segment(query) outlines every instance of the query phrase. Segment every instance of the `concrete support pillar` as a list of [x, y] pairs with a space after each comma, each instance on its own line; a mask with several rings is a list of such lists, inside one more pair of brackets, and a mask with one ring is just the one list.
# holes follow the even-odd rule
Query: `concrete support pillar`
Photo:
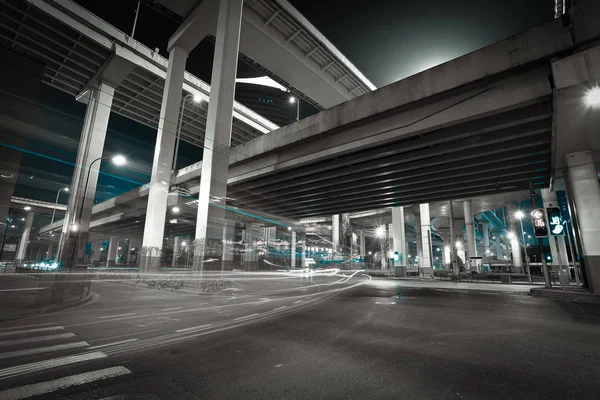
[[431, 221], [428, 202], [419, 205], [420, 213], [422, 247], [422, 261], [420, 257], [419, 263], [421, 274], [425, 277], [429, 277], [433, 278], [433, 273], [431, 231], [431, 227], [430, 225]]
[[248, 225], [245, 231], [244, 238], [246, 245], [244, 256], [244, 267], [245, 271], [254, 271], [258, 269], [258, 251], [256, 243], [259, 239], [260, 235], [260, 227], [257, 225]]
[[229, 271], [233, 269], [234, 251], [235, 229], [235, 220], [231, 219], [227, 219], [223, 231], [223, 242], [222, 265], [222, 270], [229, 270]]
[[60, 240], [58, 248], [58, 258], [61, 262], [64, 269], [68, 271], [76, 265], [84, 261], [84, 254], [89, 232], [89, 227], [101, 161], [97, 160], [102, 156], [114, 93], [114, 86], [107, 83], [100, 83], [97, 88], [90, 88], [88, 102], [78, 149], [77, 157], [69, 192], [69, 198]]
[[514, 271], [517, 273], [523, 273], [523, 265], [521, 253], [521, 247], [519, 239], [519, 230], [517, 227], [517, 220], [515, 217], [515, 212], [516, 212], [514, 204], [510, 204], [506, 206], [506, 210], [508, 215], [510, 234], [509, 238], [513, 261]]
[[340, 216], [338, 215], [333, 215], [332, 218], [332, 241], [335, 247], [335, 250], [339, 251], [340, 249]]
[[398, 252], [399, 256], [399, 261], [395, 265], [403, 266], [407, 266], [406, 241], [405, 226], [404, 211], [404, 207], [392, 207], [392, 233], [393, 247], [391, 251]]
[[365, 258], [366, 252], [365, 232], [364, 229], [360, 229], [362, 230], [359, 230], [359, 238], [360, 256]]
[[302, 239], [301, 250], [301, 263], [300, 268], [303, 269], [306, 267], [306, 235], [304, 234]]
[[499, 231], [496, 235], [495, 244], [496, 242], [496, 257], [499, 261], [500, 260], [503, 258], [502, 245], [501, 240], [500, 233]]
[[263, 228], [263, 236], [265, 243], [266, 241], [267, 246], [273, 246], [273, 244], [276, 240], [276, 227], [274, 226], [272, 227], [267, 227]]
[[297, 253], [296, 248], [296, 232], [292, 230], [291, 235], [291, 243], [290, 247], [291, 253], [291, 261], [290, 265], [291, 269], [295, 269], [296, 267], [296, 257]]
[[477, 251], [476, 246], [474, 226], [474, 222], [472, 210], [472, 204], [470, 200], [464, 200], [463, 203], [463, 207], [465, 219], [465, 224], [467, 240], [467, 246], [468, 260], [471, 257], [477, 257]]
[[140, 271], [151, 272], [157, 272], [160, 267], [160, 261], [164, 238], [164, 232], [171, 175], [171, 171], [180, 107], [186, 61], [188, 54], [185, 50], [175, 46], [170, 52], [166, 79], [163, 94], [151, 175], [146, 215], [140, 261]]
[[421, 226], [421, 216], [419, 211], [414, 214], [415, 219], [414, 228], [416, 239], [417, 257], [418, 265], [422, 267], [423, 253], [423, 244]]
[[457, 233], [455, 227], [454, 208], [452, 199], [448, 203], [449, 222], [450, 236], [450, 258], [451, 268], [454, 276], [458, 276], [460, 273], [460, 269], [458, 263], [456, 244], [456, 237]]
[[221, 242], [223, 236], [222, 232], [225, 220], [225, 210], [220, 203], [212, 207], [210, 202], [220, 198], [224, 203], [226, 198], [232, 123], [235, 83], [238, 59], [243, 0], [220, 0], [219, 8], [209, 107], [207, 117], [198, 206], [198, 215], [196, 225], [196, 241], [204, 242], [204, 246], [194, 255], [194, 269], [202, 270], [204, 257], [207, 249], [213, 246], [212, 242]]
[[113, 237], [110, 237], [108, 249], [107, 254], [106, 267], [114, 266], [115, 264], [116, 259], [117, 255], [119, 242], [117, 238]]
[[581, 241], [581, 258], [584, 264], [588, 284], [594, 293], [600, 293], [600, 186], [598, 180], [598, 175], [591, 150], [567, 154], [566, 159], [574, 206], [578, 224]]
[[175, 269], [178, 265], [178, 259], [180, 255], [181, 249], [180, 242], [181, 244], [181, 238], [179, 237], [175, 237], [174, 240], [173, 250], [172, 263], [171, 267]]
[[383, 230], [382, 235], [378, 237], [381, 257], [381, 269], [384, 270], [388, 269], [389, 254], [389, 241], [388, 236], [389, 238], [388, 225], [382, 225]]
[[24, 224], [23, 231], [20, 238], [15, 258], [16, 262], [20, 262], [26, 259], [26, 257], [30, 235], [34, 217], [34, 213], [29, 211], [26, 215], [26, 219]]
[[49, 244], [47, 249], [46, 258], [47, 260], [51, 260], [53, 259], [54, 251], [54, 244]]
[[491, 252], [490, 249], [489, 225], [487, 222], [483, 222], [480, 224], [483, 236], [483, 248], [484, 256], [488, 256], [489, 257]]
[[[561, 265], [569, 271], [569, 263], [567, 249], [565, 241], [565, 236], [553, 236], [551, 235], [548, 237], [549, 241], [552, 259], [552, 265], [558, 267]], [[541, 191], [544, 208], [553, 207], [559, 207], [555, 191], [551, 192], [547, 189], [542, 189]], [[567, 277], [570, 279], [570, 272]], [[558, 242], [558, 247], [557, 249], [556, 242]]]

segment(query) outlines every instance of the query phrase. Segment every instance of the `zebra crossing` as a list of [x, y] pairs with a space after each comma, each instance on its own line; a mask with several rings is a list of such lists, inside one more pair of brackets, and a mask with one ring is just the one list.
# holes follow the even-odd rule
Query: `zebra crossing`
[[[53, 322], [4, 328], [0, 328], [0, 389], [0, 399], [5, 400], [20, 399], [52, 393], [59, 390], [126, 375], [132, 372], [123, 366], [113, 366], [106, 368], [88, 371], [44, 381], [38, 378], [31, 377], [39, 380], [25, 385], [10, 387], [12, 378], [21, 378], [27, 375], [52, 370], [59, 367], [68, 366], [106, 358], [107, 354], [101, 351], [104, 346], [93, 346], [77, 337], [75, 333], [69, 331], [63, 326]], [[87, 364], [83, 369], [91, 368]]]

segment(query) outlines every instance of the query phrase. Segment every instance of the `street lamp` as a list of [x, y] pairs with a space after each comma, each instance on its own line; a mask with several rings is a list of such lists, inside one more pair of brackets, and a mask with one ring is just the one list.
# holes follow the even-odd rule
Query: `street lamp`
[[[523, 218], [525, 217], [525, 213], [521, 210], [517, 210], [514, 215], [516, 219], [518, 219], [520, 223], [520, 236], [522, 240], [524, 249], [526, 266], [528, 274], [528, 278], [530, 284], [532, 281], [529, 263], [527, 252], [527, 249], [525, 245], [525, 233], [523, 227]], [[521, 244], [521, 241], [519, 241], [519, 244]]]
[[296, 104], [296, 121], [300, 120], [299, 119], [300, 113], [300, 101], [294, 96], [290, 96], [290, 97], [288, 100], [290, 104]]
[[600, 106], [600, 88], [599, 86], [595, 86], [587, 92], [585, 99], [586, 104], [591, 107], [595, 107]]
[[202, 102], [202, 97], [198, 94], [188, 94], [183, 98], [182, 105], [182, 109], [178, 121], [176, 136], [175, 150], [172, 163], [172, 172], [174, 173], [176, 166], [177, 159], [179, 146], [180, 136], [181, 131], [183, 123], [183, 117], [185, 110], [187, 98], [192, 98], [194, 103], [198, 104]]
[[[116, 155], [112, 157], [100, 157], [92, 161], [89, 165], [81, 203], [79, 214], [79, 226], [82, 222], [82, 217], [85, 201], [87, 194], [87, 190], [90, 176], [93, 164], [98, 161], [103, 160], [109, 159], [117, 166], [122, 166], [127, 163], [127, 159], [122, 155]], [[71, 231], [76, 232], [80, 229], [76, 222], [71, 225]], [[73, 219], [76, 220], [76, 218]]]
[[[68, 192], [70, 188], [66, 187], [58, 190], [56, 198], [55, 203], [53, 210], [50, 226], [52, 226], [53, 222], [54, 222], [55, 214], [56, 209], [59, 198], [60, 192], [63, 191]], [[52, 235], [53, 233], [52, 229], [51, 228], [50, 234]]]
[[381, 226], [377, 226], [375, 230], [375, 237], [381, 239], [386, 237], [386, 227], [383, 225], [379, 225]]

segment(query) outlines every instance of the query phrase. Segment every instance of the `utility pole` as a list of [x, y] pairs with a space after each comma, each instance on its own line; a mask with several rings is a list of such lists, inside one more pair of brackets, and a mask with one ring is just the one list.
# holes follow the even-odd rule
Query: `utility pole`
[[[550, 288], [552, 287], [546, 261], [543, 255], [543, 244], [542, 239], [538, 237], [538, 246], [542, 263], [543, 274], [544, 274], [545, 287]], [[529, 183], [530, 188], [531, 202], [532, 211], [533, 210], [537, 209], [535, 199], [536, 195], [531, 181]]]

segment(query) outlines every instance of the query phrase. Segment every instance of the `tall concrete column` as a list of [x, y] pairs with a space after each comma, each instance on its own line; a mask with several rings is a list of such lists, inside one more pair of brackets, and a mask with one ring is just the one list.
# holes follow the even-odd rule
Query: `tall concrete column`
[[454, 208], [452, 199], [448, 203], [449, 224], [450, 234], [450, 260], [452, 272], [456, 276], [460, 274], [460, 270], [458, 262], [456, 244], [456, 237], [457, 233], [455, 227]]
[[119, 243], [118, 238], [112, 237], [110, 237], [108, 249], [107, 254], [106, 267], [113, 266], [115, 265]]
[[365, 233], [364, 229], [360, 229], [359, 232], [359, 242], [360, 252], [360, 256], [363, 257], [366, 255], [365, 235]]
[[517, 227], [517, 220], [515, 217], [515, 212], [516, 212], [514, 204], [510, 204], [506, 206], [506, 210], [508, 215], [509, 224], [509, 228], [511, 232], [511, 237], [509, 237], [510, 246], [512, 254], [513, 261], [513, 265], [516, 273], [523, 273], [523, 264], [521, 254], [521, 247], [519, 239], [519, 230]]
[[496, 251], [497, 259], [500, 260], [502, 259], [503, 254], [502, 249], [502, 245], [500, 236], [500, 232], [499, 231], [496, 235]]
[[244, 261], [245, 271], [254, 271], [258, 269], [258, 250], [256, 244], [259, 238], [260, 233], [260, 229], [258, 225], [248, 225], [245, 231], [244, 239], [246, 243], [246, 247], [244, 255]]
[[340, 216], [336, 214], [332, 216], [332, 241], [335, 247], [335, 250], [340, 251]]
[[489, 229], [488, 222], [483, 222], [480, 224], [483, 236], [483, 251], [485, 256], [490, 256], [491, 251], [490, 250], [490, 244]]
[[399, 256], [399, 260], [395, 265], [403, 266], [407, 266], [406, 241], [405, 230], [404, 207], [392, 207], [392, 232], [393, 246], [392, 251], [398, 252]]
[[419, 204], [420, 212], [421, 233], [422, 243], [422, 261], [419, 259], [419, 265], [423, 276], [428, 276], [433, 278], [432, 248], [431, 235], [431, 221], [429, 207], [429, 203]]
[[591, 150], [567, 154], [566, 159], [573, 200], [575, 208], [581, 241], [581, 257], [585, 266], [588, 283], [594, 293], [600, 293], [600, 187], [596, 168]]
[[58, 258], [61, 262], [64, 269], [69, 270], [77, 264], [84, 262], [84, 254], [89, 234], [89, 227], [101, 161], [95, 161], [102, 157], [107, 128], [109, 120], [115, 86], [107, 83], [100, 83], [97, 88], [90, 88], [88, 92], [88, 103], [81, 134], [75, 167], [69, 192], [69, 198], [60, 240], [58, 247]]
[[15, 258], [16, 262], [20, 262], [26, 259], [26, 257], [30, 235], [34, 217], [34, 212], [27, 212], [22, 234], [21, 235], [18, 246]]
[[[568, 270], [569, 270], [569, 263], [567, 250], [564, 236], [553, 236], [551, 235], [548, 237], [549, 241], [552, 259], [552, 264], [558, 267], [560, 265]], [[548, 189], [542, 189], [541, 191], [544, 208], [553, 207], [559, 207], [555, 191], [550, 192]], [[570, 272], [567, 277], [570, 279]], [[557, 249], [556, 242], [558, 242], [558, 247]]]
[[172, 268], [176, 268], [178, 264], [178, 258], [180, 254], [180, 248], [181, 238], [179, 237], [175, 237], [174, 240], [173, 250], [172, 263]]
[[290, 265], [292, 269], [295, 269], [296, 265], [296, 257], [297, 253], [296, 248], [296, 232], [292, 230], [291, 235], [291, 243], [290, 247], [291, 251], [291, 261]]
[[474, 222], [472, 210], [472, 202], [469, 200], [464, 200], [463, 203], [463, 208], [465, 220], [465, 227], [467, 239], [467, 260], [470, 260], [470, 257], [477, 257], [476, 245], [475, 241]]
[[173, 47], [169, 55], [169, 61], [163, 94], [150, 182], [146, 215], [140, 261], [140, 270], [155, 272], [159, 270], [161, 254], [164, 238], [164, 232], [171, 175], [171, 171], [177, 128], [177, 122], [179, 118], [183, 82], [186, 62], [188, 55], [187, 51], [179, 47]]
[[421, 215], [419, 211], [414, 214], [415, 219], [414, 228], [416, 239], [417, 257], [419, 266], [422, 266], [423, 254], [423, 245], [421, 225]]
[[301, 251], [301, 263], [300, 268], [303, 269], [306, 267], [306, 234], [304, 234], [302, 238]]
[[[231, 139], [235, 83], [238, 59], [243, 0], [220, 0], [219, 9], [209, 105], [207, 117], [198, 206], [198, 215], [196, 225], [196, 241], [204, 243], [204, 247], [200, 246], [194, 256], [194, 268], [202, 270], [204, 257], [214, 243], [222, 240], [222, 232], [225, 220], [225, 211], [223, 207], [227, 193], [227, 183], [229, 163], [229, 150]], [[211, 206], [211, 201], [224, 203]]]

